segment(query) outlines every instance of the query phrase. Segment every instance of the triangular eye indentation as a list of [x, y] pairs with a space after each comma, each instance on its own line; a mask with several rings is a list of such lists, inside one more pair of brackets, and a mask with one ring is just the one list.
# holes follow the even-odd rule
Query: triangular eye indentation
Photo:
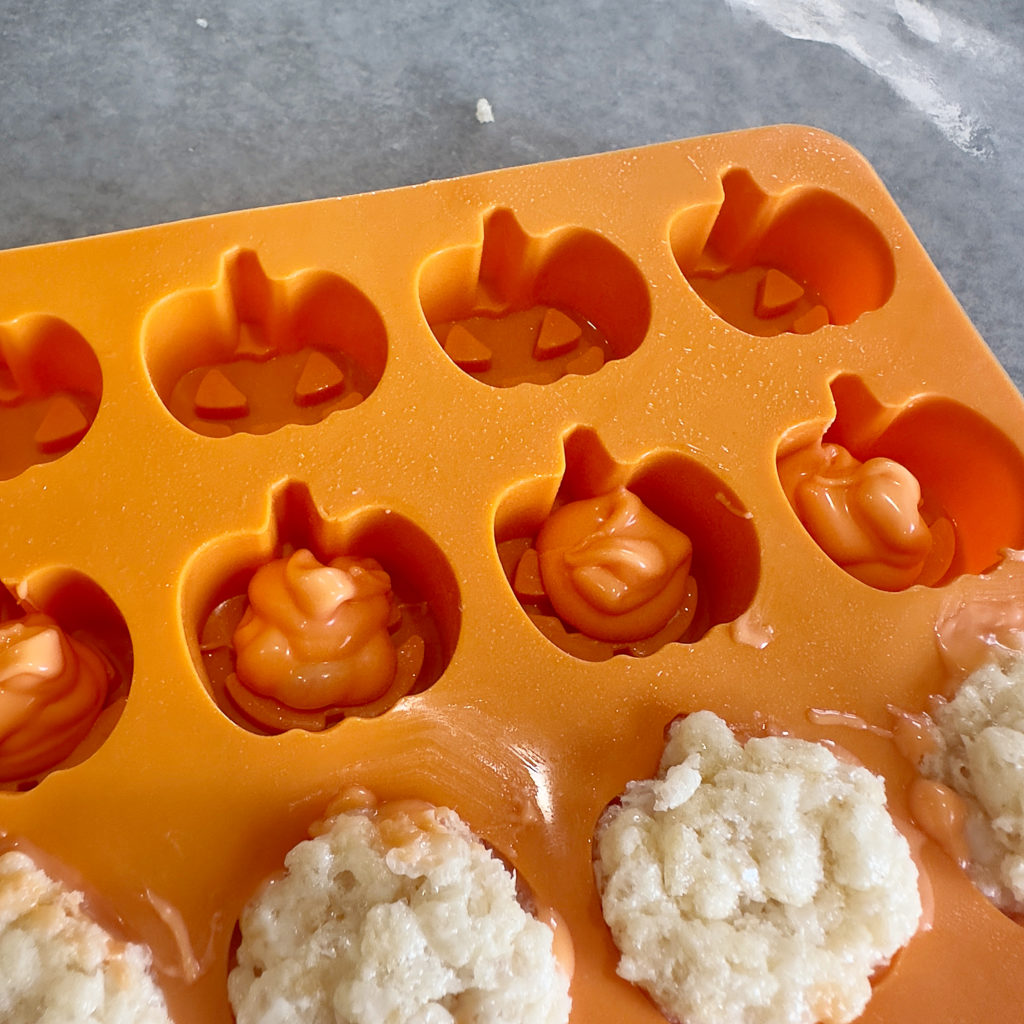
[[345, 377], [338, 365], [321, 352], [315, 350], [308, 353], [295, 388], [295, 402], [301, 406], [316, 405], [330, 400], [342, 393], [345, 386]]
[[205, 370], [200, 377], [194, 400], [194, 408], [197, 416], [204, 419], [238, 419], [248, 414], [248, 399], [225, 375], [220, 369], [215, 367]]
[[446, 353], [458, 367], [469, 373], [482, 373], [488, 371], [492, 364], [493, 352], [477, 338], [475, 334], [461, 323], [454, 323], [447, 332], [443, 346]]
[[34, 436], [34, 440], [41, 452], [48, 455], [69, 450], [83, 438], [90, 425], [89, 421], [78, 404], [65, 394], [59, 394], [50, 402]]

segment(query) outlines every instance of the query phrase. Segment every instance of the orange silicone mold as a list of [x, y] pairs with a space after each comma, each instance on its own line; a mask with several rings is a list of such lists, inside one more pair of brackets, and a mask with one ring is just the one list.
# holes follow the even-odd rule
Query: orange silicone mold
[[[668, 721], [703, 707], [746, 729], [769, 727], [839, 743], [886, 779], [892, 811], [909, 822], [912, 768], [892, 743], [890, 706], [920, 712], [949, 679], [935, 624], [1024, 543], [1024, 402], [974, 331], [872, 170], [842, 142], [814, 130], [778, 126], [372, 194], [245, 212], [0, 254], [0, 418], [8, 441], [0, 468], [5, 515], [0, 532], [0, 675], [61, 712], [43, 726], [0, 686], [0, 832], [79, 884], [127, 936], [149, 943], [175, 1019], [192, 1024], [231, 1024], [225, 982], [239, 909], [344, 786], [451, 805], [565, 921], [575, 949], [572, 1022], [663, 1020], [642, 992], [618, 978], [591, 871], [591, 835], [601, 811], [631, 780], [654, 773]], [[991, 907], [939, 845], [922, 837], [918, 855], [935, 900], [931, 920], [879, 981], [862, 1020], [878, 1024], [1009, 1021], [1024, 1000], [1024, 929]]]

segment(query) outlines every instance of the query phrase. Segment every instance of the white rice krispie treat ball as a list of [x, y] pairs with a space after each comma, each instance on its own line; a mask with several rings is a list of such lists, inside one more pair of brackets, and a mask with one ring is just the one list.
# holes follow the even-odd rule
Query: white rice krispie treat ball
[[915, 867], [907, 842], [887, 814], [883, 783], [866, 769], [840, 760], [821, 744], [783, 737], [752, 738], [742, 745], [722, 720], [706, 710], [673, 722], [657, 779], [634, 782], [600, 820], [596, 837], [595, 870], [606, 920], [621, 955], [618, 974], [645, 989], [669, 1018], [692, 1024], [805, 1024], [852, 1021], [863, 1011], [871, 995], [870, 979], [916, 931], [922, 911]]
[[285, 858], [286, 872], [267, 883], [241, 914], [237, 964], [228, 977], [229, 996], [239, 1024], [499, 1024], [565, 1024], [569, 1014], [568, 978], [553, 950], [553, 930], [522, 909], [513, 877], [452, 810], [415, 803], [350, 808], [325, 822], [322, 833], [295, 846]]
[[49, 877], [25, 854], [14, 850], [0, 856], [0, 1020], [7, 1024], [171, 1024], [162, 994], [149, 975], [150, 955], [144, 947], [115, 940], [83, 911], [83, 893], [68, 890]]
[[937, 730], [938, 750], [922, 758], [920, 773], [952, 788], [963, 797], [966, 810], [965, 835], [972, 859], [967, 871], [976, 885], [995, 904], [1008, 913], [1024, 913], [1024, 658], [1015, 658], [1002, 667], [988, 664], [970, 675], [960, 686], [952, 700], [933, 709], [932, 716]]

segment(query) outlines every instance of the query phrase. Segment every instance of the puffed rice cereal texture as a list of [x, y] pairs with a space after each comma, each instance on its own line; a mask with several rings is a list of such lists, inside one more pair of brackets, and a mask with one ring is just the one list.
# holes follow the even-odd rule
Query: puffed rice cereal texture
[[240, 920], [241, 941], [227, 985], [238, 1024], [455, 1024], [565, 1024], [569, 1015], [568, 979], [553, 951], [553, 930], [526, 912], [518, 902], [515, 879], [451, 809], [433, 808], [380, 817], [371, 810], [346, 810], [324, 824], [322, 833], [295, 846], [286, 857], [284, 873], [268, 882], [244, 910]]
[[673, 722], [657, 778], [633, 782], [603, 816], [596, 833], [595, 870], [605, 918], [621, 955], [618, 974], [645, 989], [668, 1018], [688, 1024], [839, 1024], [859, 1017], [871, 997], [871, 978], [915, 934], [922, 912], [915, 865], [907, 842], [887, 812], [882, 781], [866, 769], [838, 758], [821, 744], [787, 737], [755, 737], [742, 744], [722, 719], [703, 710]]
[[0, 1020], [7, 1024], [171, 1024], [163, 996], [149, 973], [150, 956], [145, 947], [116, 940], [85, 913], [82, 893], [67, 889], [45, 873], [23, 852], [13, 850], [0, 856]]
[[967, 810], [965, 834], [971, 855], [968, 873], [981, 892], [1006, 913], [1024, 914], [1024, 658], [1016, 658], [1001, 666], [991, 664], [978, 669], [962, 682], [952, 700], [933, 709], [932, 716], [938, 731], [938, 751], [923, 758], [920, 768], [922, 774], [954, 789], [964, 800]]

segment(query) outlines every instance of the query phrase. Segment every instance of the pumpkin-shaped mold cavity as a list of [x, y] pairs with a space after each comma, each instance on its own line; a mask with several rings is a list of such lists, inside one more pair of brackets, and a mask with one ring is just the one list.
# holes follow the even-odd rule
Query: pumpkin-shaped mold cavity
[[779, 194], [763, 192], [746, 169], [733, 168], [722, 177], [722, 199], [717, 203], [694, 206], [677, 215], [670, 228], [671, 246], [680, 269], [694, 291], [715, 314], [749, 334], [768, 337], [785, 333], [808, 334], [830, 324], [850, 324], [866, 312], [881, 307], [890, 297], [895, 283], [895, 268], [891, 248], [876, 225], [855, 206], [830, 191], [809, 185], [791, 188]]
[[856, 579], [883, 591], [901, 591], [913, 585], [940, 586], [961, 575], [983, 573], [1000, 561], [1006, 550], [1024, 548], [1024, 457], [1013, 442], [979, 413], [950, 398], [933, 394], [918, 395], [899, 405], [882, 405], [859, 376], [839, 375], [830, 385], [836, 411], [832, 424], [809, 422], [787, 431], [779, 445], [777, 463], [781, 485], [800, 522], [827, 556]]
[[133, 667], [132, 644], [125, 620], [112, 600], [98, 584], [76, 570], [53, 566], [0, 589], [0, 789], [24, 791], [32, 788], [53, 770], [74, 768], [95, 752], [109, 736], [121, 715], [131, 683]]
[[484, 220], [482, 244], [457, 247], [437, 253], [423, 265], [418, 289], [423, 312], [439, 344], [456, 365], [479, 381], [495, 387], [510, 387], [521, 383], [550, 384], [569, 374], [585, 375], [597, 372], [606, 362], [630, 355], [640, 346], [650, 321], [650, 300], [646, 284], [636, 267], [622, 251], [596, 232], [571, 226], [537, 238], [526, 234], [511, 211], [498, 208]]
[[404, 696], [426, 690], [442, 675], [454, 651], [461, 619], [459, 591], [452, 569], [436, 544], [417, 525], [386, 508], [362, 508], [335, 522], [322, 518], [304, 484], [289, 483], [272, 495], [270, 520], [262, 532], [222, 537], [198, 552], [186, 572], [183, 588], [183, 623], [198, 674], [220, 710], [235, 723], [255, 733], [272, 734], [294, 729], [321, 731], [349, 716], [373, 717], [386, 711]]
[[736, 620], [748, 607], [756, 591], [760, 565], [758, 539], [752, 518], [734, 492], [705, 467], [683, 453], [661, 450], [628, 465], [614, 461], [591, 428], [579, 428], [566, 438], [564, 476], [531, 480], [510, 489], [498, 505], [495, 522], [496, 549], [510, 587], [529, 619], [555, 645], [581, 660], [600, 661], [621, 654], [643, 658], [672, 642], [695, 643], [714, 625]]
[[143, 327], [145, 361], [156, 392], [174, 417], [196, 433], [219, 438], [240, 432], [267, 434], [287, 424], [313, 424], [335, 411], [359, 405], [380, 382], [387, 357], [387, 334], [379, 313], [367, 297], [346, 279], [326, 270], [306, 269], [281, 280], [267, 276], [254, 250], [234, 248], [223, 256], [219, 280], [211, 287], [182, 290], [165, 297], [150, 310]]
[[81, 334], [63, 320], [46, 314], [30, 314], [0, 325], [0, 434], [4, 440], [0, 448], [0, 480], [12, 479], [33, 465], [54, 460], [66, 454], [82, 440], [94, 421], [101, 400], [102, 380], [99, 362], [93, 350]]

